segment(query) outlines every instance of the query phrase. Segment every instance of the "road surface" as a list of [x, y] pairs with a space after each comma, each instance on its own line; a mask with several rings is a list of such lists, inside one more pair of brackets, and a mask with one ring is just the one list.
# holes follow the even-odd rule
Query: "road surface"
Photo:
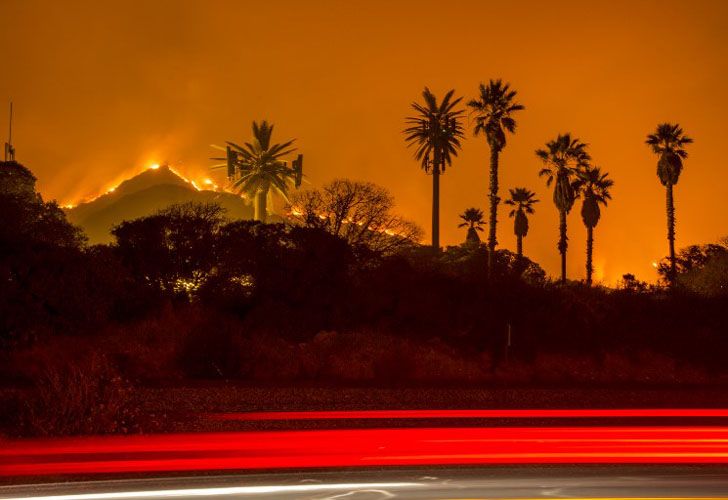
[[578, 467], [550, 467], [506, 468], [498, 467], [454, 469], [448, 468], [364, 470], [314, 471], [290, 473], [118, 480], [0, 487], [0, 498], [36, 500], [105, 500], [173, 498], [186, 499], [215, 498], [315, 499], [369, 500], [395, 498], [400, 499], [536, 499], [541, 498], [604, 499], [608, 498], [645, 499], [728, 498], [728, 469], [720, 467], [622, 467], [618, 466]]
[[[728, 411], [724, 410], [402, 410], [378, 412], [304, 412], [221, 414], [209, 418], [253, 422], [288, 421], [291, 428], [207, 433], [78, 437], [47, 439], [0, 440], [0, 494], [0, 498], [44, 500], [105, 500], [147, 498], [199, 498], [203, 497], [352, 499], [397, 498], [600, 498], [658, 499], [663, 498], [728, 498]], [[296, 428], [296, 421], [320, 421], [315, 428]], [[547, 418], [549, 425], [534, 423]]]

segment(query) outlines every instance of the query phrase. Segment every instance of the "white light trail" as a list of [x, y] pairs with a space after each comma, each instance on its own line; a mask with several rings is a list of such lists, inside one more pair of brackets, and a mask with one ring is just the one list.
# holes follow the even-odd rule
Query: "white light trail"
[[337, 490], [381, 490], [420, 487], [427, 486], [423, 483], [403, 482], [394, 482], [390, 483], [359, 483], [288, 485], [245, 486], [150, 490], [136, 491], [74, 494], [41, 496], [15, 497], [0, 497], [4, 500], [115, 500], [146, 498], [206, 497], [238, 495], [257, 495], [291, 493], [319, 492]]

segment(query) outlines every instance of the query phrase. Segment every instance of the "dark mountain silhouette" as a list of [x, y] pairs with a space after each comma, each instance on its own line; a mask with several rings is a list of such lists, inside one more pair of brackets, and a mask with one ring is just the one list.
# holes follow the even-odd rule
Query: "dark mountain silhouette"
[[217, 203], [226, 209], [226, 216], [231, 219], [253, 219], [253, 208], [244, 200], [235, 194], [209, 190], [198, 190], [187, 181], [166, 166], [162, 166], [157, 169], [149, 169], [121, 183], [113, 192], [107, 193], [91, 201], [66, 210], [69, 221], [81, 227], [89, 238], [89, 243], [106, 243], [112, 241], [111, 228], [124, 220], [129, 220], [152, 214], [173, 204], [189, 202], [206, 203]]

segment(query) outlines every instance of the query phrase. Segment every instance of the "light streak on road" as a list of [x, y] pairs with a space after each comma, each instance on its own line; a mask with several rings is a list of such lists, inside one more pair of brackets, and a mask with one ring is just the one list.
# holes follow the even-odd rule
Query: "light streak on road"
[[384, 483], [345, 483], [253, 486], [191, 488], [167, 489], [92, 493], [52, 495], [44, 496], [0, 497], [1, 498], [13, 498], [13, 500], [122, 500], [144, 498], [208, 497], [229, 496], [233, 495], [238, 496], [307, 493], [318, 493], [330, 491], [348, 490], [359, 491], [384, 490], [423, 487], [427, 484], [410, 482], [404, 483]]
[[245, 412], [209, 414], [209, 418], [217, 420], [250, 421], [307, 420], [331, 420], [406, 419], [453, 419], [457, 418], [468, 419], [518, 419], [563, 418], [728, 418], [728, 409], [505, 409], [492, 409], [436, 410], [375, 410], [353, 411], [289, 411], [267, 412]]
[[114, 473], [133, 472], [286, 469], [383, 466], [478, 464], [553, 464], [703, 463], [728, 464], [728, 427], [603, 427], [468, 427], [304, 430], [92, 437], [26, 440], [10, 440], [0, 443], [0, 476]]

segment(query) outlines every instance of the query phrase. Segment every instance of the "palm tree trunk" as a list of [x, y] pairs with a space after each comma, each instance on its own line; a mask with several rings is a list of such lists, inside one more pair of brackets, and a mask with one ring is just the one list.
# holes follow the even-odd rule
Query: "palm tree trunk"
[[432, 248], [436, 253], [440, 247], [439, 240], [439, 193], [440, 189], [439, 182], [440, 173], [439, 168], [439, 159], [436, 157], [433, 170], [433, 191], [432, 214]]
[[586, 269], [586, 282], [587, 286], [591, 286], [592, 283], [593, 265], [592, 257], [593, 253], [593, 227], [587, 225], [587, 230]]
[[497, 215], [498, 204], [500, 200], [498, 196], [498, 174], [499, 152], [497, 148], [491, 146], [490, 167], [490, 192], [489, 196], [490, 206], [489, 229], [488, 248], [488, 277], [492, 276], [492, 272], [494, 261], [494, 254], [497, 243], [496, 235]]
[[671, 286], [675, 286], [676, 277], [677, 273], [676, 268], [675, 250], [674, 246], [675, 236], [675, 212], [673, 194], [673, 188], [672, 184], [669, 184], [666, 189], [666, 200], [668, 240], [669, 244], [670, 270], [670, 275], [668, 278]]
[[254, 204], [254, 220], [266, 223], [267, 209], [267, 192], [263, 190], [259, 190], [255, 195]]
[[520, 234], [517, 237], [517, 256], [519, 260], [522, 258], [523, 254], [523, 250], [522, 243], [523, 238]]
[[568, 246], [567, 227], [567, 214], [566, 210], [560, 210], [560, 222], [559, 226], [560, 236], [558, 246], [559, 251], [561, 255], [561, 282], [566, 284], [566, 255]]

